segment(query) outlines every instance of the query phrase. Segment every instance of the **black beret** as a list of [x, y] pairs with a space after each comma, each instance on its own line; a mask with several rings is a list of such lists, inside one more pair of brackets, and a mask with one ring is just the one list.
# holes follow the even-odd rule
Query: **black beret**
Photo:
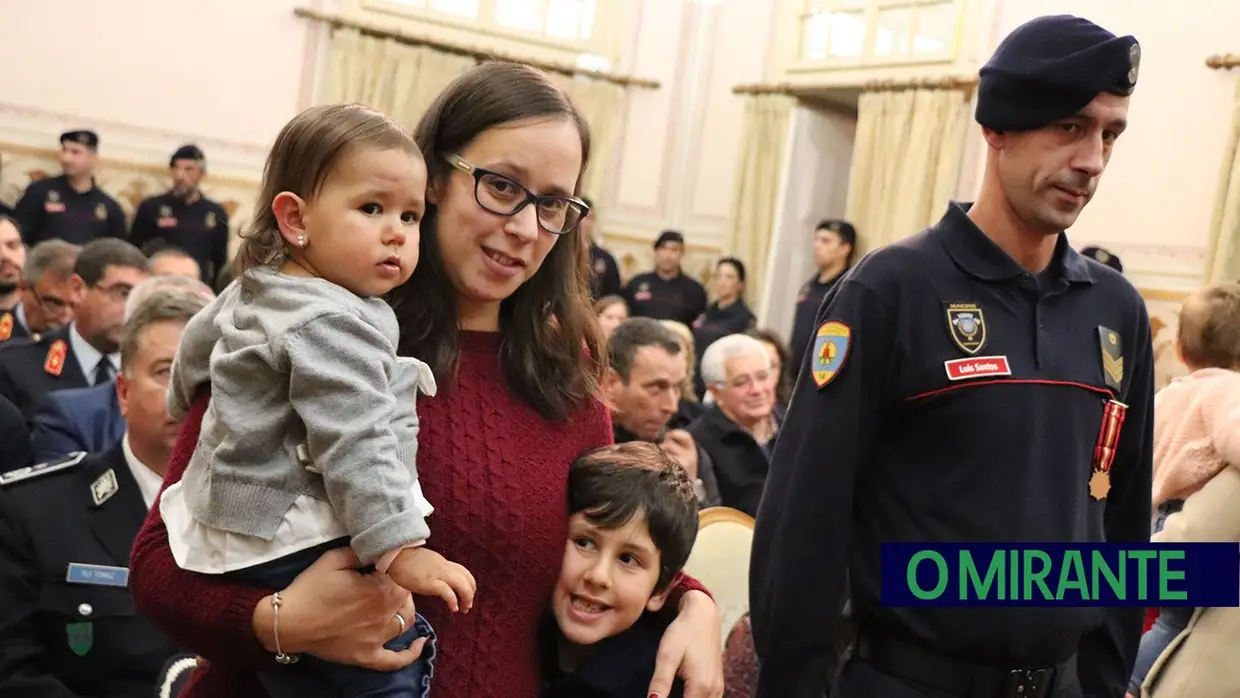
[[182, 146], [175, 151], [170, 160], [170, 167], [174, 166], [177, 160], [191, 160], [196, 161], [205, 168], [206, 163], [204, 153], [195, 145], [190, 144]]
[[1123, 273], [1123, 266], [1119, 257], [1107, 250], [1096, 246], [1088, 246], [1080, 250], [1080, 254], [1095, 261], [1110, 267], [1118, 272]]
[[1118, 37], [1086, 19], [1069, 15], [1056, 15], [1036, 18], [1018, 27], [1002, 41], [991, 58], [981, 69], [975, 118], [982, 126], [999, 131], [1023, 131], [1036, 129], [1076, 113], [1102, 92], [1124, 95], [1131, 94], [1137, 81], [1140, 59], [1140, 46], [1133, 36]]
[[98, 136], [94, 131], [88, 130], [75, 130], [62, 133], [60, 137], [60, 143], [72, 142], [94, 149], [98, 149], [99, 140]]
[[855, 244], [857, 235], [855, 227], [850, 222], [840, 219], [825, 219], [818, 223], [816, 230], [827, 230], [838, 234], [843, 241], [851, 244]]
[[654, 249], [658, 249], [665, 244], [670, 243], [678, 243], [682, 245], [684, 244], [684, 238], [682, 234], [673, 230], [665, 230], [658, 237], [654, 244]]

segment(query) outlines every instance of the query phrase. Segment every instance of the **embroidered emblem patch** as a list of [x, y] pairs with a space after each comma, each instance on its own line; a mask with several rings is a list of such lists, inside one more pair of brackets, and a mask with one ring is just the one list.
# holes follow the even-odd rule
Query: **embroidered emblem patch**
[[606, 263], [603, 259], [599, 259], [594, 262], [593, 269], [594, 273], [600, 275], [606, 272]]
[[80, 657], [84, 657], [91, 649], [93, 645], [93, 624], [89, 622], [66, 623], [66, 635], [68, 644], [73, 653]]
[[1098, 330], [1102, 367], [1105, 384], [1118, 395], [1121, 391], [1124, 373], [1122, 343], [1118, 333], [1104, 326], [1099, 326]]
[[13, 314], [6, 312], [2, 315], [0, 315], [0, 341], [8, 340], [12, 335], [14, 324]]
[[95, 209], [95, 217], [99, 220], [106, 220], [107, 216], [107, 207], [103, 204], [98, 204]]
[[158, 216], [161, 218], [168, 218], [172, 216], [171, 206], [165, 205], [160, 205], [158, 212]]
[[945, 369], [949, 380], [955, 381], [968, 379], [1011, 375], [1009, 364], [1006, 356], [990, 356], [986, 357], [969, 357], [945, 361]]
[[116, 475], [112, 469], [109, 469], [99, 477], [92, 483], [91, 488], [92, 498], [95, 506], [100, 506], [113, 496], [119, 489]]
[[56, 340], [51, 346], [45, 360], [44, 369], [48, 374], [59, 377], [62, 373], [67, 352], [67, 345], [65, 341], [61, 340]]
[[948, 302], [944, 304], [949, 333], [957, 346], [968, 354], [975, 354], [985, 346], [987, 339], [987, 329], [982, 310], [977, 304]]
[[811, 366], [814, 382], [818, 388], [822, 388], [834, 379], [842, 367], [850, 347], [851, 327], [839, 321], [829, 321], [818, 327], [814, 340]]
[[207, 213], [205, 219], [205, 227], [209, 229], [215, 227], [217, 222], [216, 214], [212, 211]]

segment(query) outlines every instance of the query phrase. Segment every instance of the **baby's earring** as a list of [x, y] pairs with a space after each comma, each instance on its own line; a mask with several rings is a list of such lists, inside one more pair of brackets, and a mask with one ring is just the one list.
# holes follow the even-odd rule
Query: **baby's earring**
[[306, 243], [304, 234], [298, 234], [297, 239], [297, 246], [304, 248]]

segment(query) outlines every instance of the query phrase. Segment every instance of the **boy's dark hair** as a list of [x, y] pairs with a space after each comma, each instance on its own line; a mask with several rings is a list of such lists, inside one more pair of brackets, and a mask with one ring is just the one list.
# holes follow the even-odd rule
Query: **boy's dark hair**
[[569, 516], [582, 513], [591, 524], [607, 529], [618, 528], [625, 525], [640, 513], [644, 514], [650, 537], [660, 553], [660, 569], [655, 591], [660, 592], [666, 589], [687, 561], [693, 547], [698, 529], [698, 506], [693, 484], [684, 468], [657, 445], [646, 442], [630, 442], [601, 447], [579, 457], [570, 466], [568, 486]]

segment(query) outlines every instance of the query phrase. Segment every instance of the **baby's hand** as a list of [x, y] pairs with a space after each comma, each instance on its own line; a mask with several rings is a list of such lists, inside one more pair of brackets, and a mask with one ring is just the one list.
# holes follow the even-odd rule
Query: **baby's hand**
[[453, 612], [463, 611], [468, 613], [472, 606], [476, 588], [475, 579], [469, 571], [461, 565], [447, 560], [440, 554], [424, 547], [402, 549], [388, 569], [388, 573], [397, 584], [416, 595], [436, 596], [442, 598]]

